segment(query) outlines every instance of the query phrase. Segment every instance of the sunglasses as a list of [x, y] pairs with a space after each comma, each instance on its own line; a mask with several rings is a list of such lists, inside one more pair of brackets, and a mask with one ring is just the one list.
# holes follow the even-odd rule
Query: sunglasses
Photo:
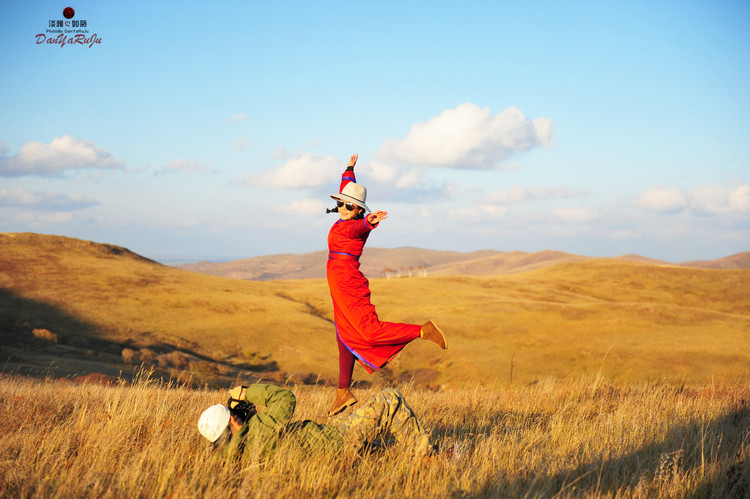
[[349, 202], [345, 203], [344, 201], [339, 200], [338, 199], [336, 203], [338, 208], [344, 207], [349, 211], [354, 211], [355, 207], [359, 207], [358, 206], [354, 204]]

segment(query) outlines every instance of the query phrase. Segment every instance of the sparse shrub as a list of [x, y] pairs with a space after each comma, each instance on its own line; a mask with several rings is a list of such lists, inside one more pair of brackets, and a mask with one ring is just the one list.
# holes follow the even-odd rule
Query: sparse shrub
[[178, 351], [174, 351], [169, 353], [156, 356], [156, 361], [160, 367], [167, 368], [171, 367], [179, 369], [184, 369], [188, 367], [189, 357], [188, 355], [182, 352]]
[[137, 352], [132, 349], [128, 348], [124, 348], [121, 353], [124, 361], [129, 364], [135, 363], [139, 361], [139, 356], [138, 352]]
[[683, 448], [670, 453], [662, 453], [660, 456], [654, 479], [665, 484], [675, 480], [679, 481], [682, 470], [681, 468], [683, 455]]
[[53, 343], [58, 343], [59, 340], [57, 334], [53, 333], [47, 329], [33, 329], [32, 333], [34, 337], [43, 341]]
[[142, 348], [139, 350], [139, 354], [141, 362], [153, 362], [156, 360], [157, 354], [153, 350], [146, 348]]
[[191, 362], [189, 364], [191, 373], [193, 373], [205, 378], [206, 377], [214, 376], [218, 373], [217, 364], [212, 362], [203, 360]]
[[221, 363], [216, 363], [214, 364], [219, 374], [223, 375], [227, 375], [231, 372], [231, 368], [225, 364]]

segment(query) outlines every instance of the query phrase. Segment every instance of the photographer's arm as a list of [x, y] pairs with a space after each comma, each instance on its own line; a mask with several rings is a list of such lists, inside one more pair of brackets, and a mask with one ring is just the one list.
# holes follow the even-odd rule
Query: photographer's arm
[[260, 418], [266, 426], [271, 426], [286, 425], [292, 418], [296, 405], [296, 398], [292, 392], [286, 389], [276, 386], [268, 384], [254, 384], [246, 388], [244, 392], [244, 399], [258, 407], [266, 407], [265, 411], [256, 413], [255, 417]]

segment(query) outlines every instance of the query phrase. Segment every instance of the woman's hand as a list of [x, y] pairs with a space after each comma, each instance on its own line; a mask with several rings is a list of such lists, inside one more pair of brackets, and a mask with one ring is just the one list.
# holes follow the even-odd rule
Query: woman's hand
[[371, 225], [375, 225], [388, 217], [388, 213], [384, 211], [376, 211], [367, 215], [366, 219]]
[[355, 166], [358, 159], [358, 154], [353, 154], [355, 155], [352, 155], [349, 162], [348, 167], [353, 167]]

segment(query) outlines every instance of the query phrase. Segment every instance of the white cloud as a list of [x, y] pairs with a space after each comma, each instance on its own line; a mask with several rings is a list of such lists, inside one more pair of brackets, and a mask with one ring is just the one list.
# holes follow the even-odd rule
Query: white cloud
[[458, 221], [464, 226], [470, 226], [478, 223], [495, 220], [503, 217], [508, 214], [509, 208], [502, 206], [487, 204], [483, 204], [477, 206], [458, 208], [460, 209], [452, 210], [448, 213], [448, 218], [453, 221]]
[[634, 205], [653, 212], [678, 212], [689, 207], [694, 213], [701, 215], [750, 214], [750, 184], [741, 184], [733, 188], [728, 189], [717, 185], [705, 185], [686, 190], [674, 187], [666, 188], [659, 186], [653, 186], [634, 200]]
[[550, 118], [527, 119], [521, 110], [514, 107], [507, 108], [498, 114], [492, 115], [489, 108], [482, 108], [472, 103], [464, 103], [453, 109], [449, 109], [425, 122], [415, 124], [403, 140], [389, 139], [383, 142], [376, 154], [376, 159], [403, 164], [472, 169], [497, 169], [514, 152], [527, 150], [537, 147], [550, 147], [554, 145], [554, 127]]
[[198, 161], [191, 161], [183, 159], [176, 159], [167, 164], [166, 166], [155, 171], [156, 174], [168, 174], [179, 173], [184, 175], [188, 175], [205, 172], [212, 173], [216, 171], [208, 165], [209, 164]]
[[320, 200], [314, 199], [303, 199], [299, 200], [295, 200], [288, 204], [279, 206], [280, 211], [294, 215], [320, 215], [325, 213], [326, 207], [324, 203]]
[[[413, 167], [405, 167], [376, 161], [369, 163], [364, 162], [358, 163], [356, 170], [357, 181], [368, 189], [368, 202], [396, 201], [401, 202], [422, 203], [450, 197], [450, 184], [437, 184], [424, 177], [422, 169]], [[307, 195], [318, 196], [323, 200], [338, 188], [340, 177], [346, 166], [335, 156], [321, 156], [310, 153], [298, 153], [278, 167], [261, 173], [248, 175], [238, 181], [242, 183], [272, 189], [308, 189], [313, 192]]]
[[242, 151], [246, 149], [249, 141], [248, 141], [247, 137], [243, 136], [238, 138], [233, 142], [233, 148], [237, 150]]
[[716, 215], [731, 214], [750, 213], [750, 185], [746, 184], [742, 184], [732, 190], [726, 189], [720, 186], [712, 185], [699, 186], [690, 191], [688, 195], [691, 207], [696, 213], [706, 215]]
[[436, 215], [434, 211], [431, 209], [427, 207], [421, 207], [418, 211], [418, 217], [422, 219], [431, 219]]
[[371, 192], [379, 201], [388, 200], [392, 201], [414, 203], [425, 203], [443, 199], [449, 199], [455, 196], [455, 185], [444, 182], [437, 182], [425, 176], [423, 168], [402, 166], [383, 162], [376, 160], [369, 163], [363, 163], [357, 166], [357, 180], [362, 182], [368, 188], [368, 196]]
[[634, 200], [634, 204], [639, 207], [655, 212], [676, 212], [684, 209], [687, 205], [687, 198], [681, 189], [677, 188], [666, 188], [659, 186], [652, 186], [645, 192], [639, 196]]
[[559, 208], [554, 211], [554, 214], [565, 221], [573, 223], [584, 223], [592, 221], [599, 217], [596, 211], [582, 206], [571, 206], [573, 207]]
[[640, 239], [642, 236], [640, 232], [634, 230], [622, 229], [611, 231], [609, 237], [614, 240], [629, 240]]
[[750, 185], [744, 184], [736, 188], [736, 189], [729, 193], [729, 205], [739, 212], [746, 213], [750, 212]]
[[72, 221], [73, 217], [72, 213], [68, 212], [58, 212], [54, 213], [38, 215], [35, 218], [35, 224], [37, 225], [50, 224], [54, 225], [67, 223]]
[[366, 173], [367, 177], [376, 181], [392, 184], [400, 177], [400, 172], [404, 169], [402, 168], [390, 163], [385, 163], [378, 161], [374, 161], [365, 165], [361, 165], [357, 167], [357, 171], [363, 171]]
[[106, 150], [95, 147], [93, 141], [81, 140], [68, 135], [53, 139], [49, 145], [39, 142], [27, 142], [16, 156], [7, 156], [5, 150], [0, 158], [0, 176], [23, 176], [30, 175], [47, 176], [56, 175], [68, 170], [76, 170], [92, 168], [103, 169], [120, 168], [124, 166], [122, 162], [116, 159]]
[[0, 205], [7, 206], [26, 206], [38, 204], [40, 196], [25, 189], [21, 188], [15, 189], [0, 189]]
[[0, 220], [7, 224], [19, 224], [18, 231], [27, 231], [29, 227], [42, 228], [45, 230], [55, 230], [49, 225], [55, 225], [68, 223], [75, 220], [72, 212], [41, 212], [25, 211], [20, 213], [16, 216], [4, 217], [5, 214], [0, 213]]
[[79, 195], [67, 195], [58, 193], [38, 192], [33, 192], [23, 188], [18, 188], [14, 189], [0, 189], [0, 206], [19, 207], [47, 211], [68, 211], [82, 209], [99, 204], [99, 202], [85, 196]]
[[147, 164], [142, 164], [141, 166], [134, 168], [126, 168], [126, 172], [129, 173], [140, 173], [148, 171], [151, 167]]
[[494, 205], [485, 204], [479, 206], [479, 209], [482, 214], [489, 217], [496, 217], [498, 218], [506, 215], [509, 211], [507, 207]]
[[504, 204], [510, 204], [519, 203], [532, 200], [541, 200], [558, 199], [580, 197], [585, 194], [578, 191], [572, 191], [568, 188], [564, 186], [552, 187], [542, 187], [530, 189], [525, 188], [519, 185], [516, 185], [508, 189], [502, 189], [496, 190], [488, 194], [484, 199], [489, 203]]
[[411, 167], [403, 167], [378, 161], [374, 161], [370, 163], [357, 168], [363, 173], [366, 178], [392, 186], [396, 189], [401, 190], [415, 189], [424, 188], [428, 182], [424, 176], [422, 169]]
[[500, 204], [508, 204], [519, 203], [528, 200], [529, 196], [529, 190], [518, 185], [516, 185], [508, 189], [502, 189], [494, 191], [485, 197], [488, 202], [492, 202]]
[[333, 156], [319, 156], [308, 153], [304, 153], [291, 158], [279, 167], [263, 173], [247, 177], [241, 182], [268, 188], [289, 189], [317, 187], [331, 183], [332, 179], [338, 178], [345, 167], [340, 160]]

